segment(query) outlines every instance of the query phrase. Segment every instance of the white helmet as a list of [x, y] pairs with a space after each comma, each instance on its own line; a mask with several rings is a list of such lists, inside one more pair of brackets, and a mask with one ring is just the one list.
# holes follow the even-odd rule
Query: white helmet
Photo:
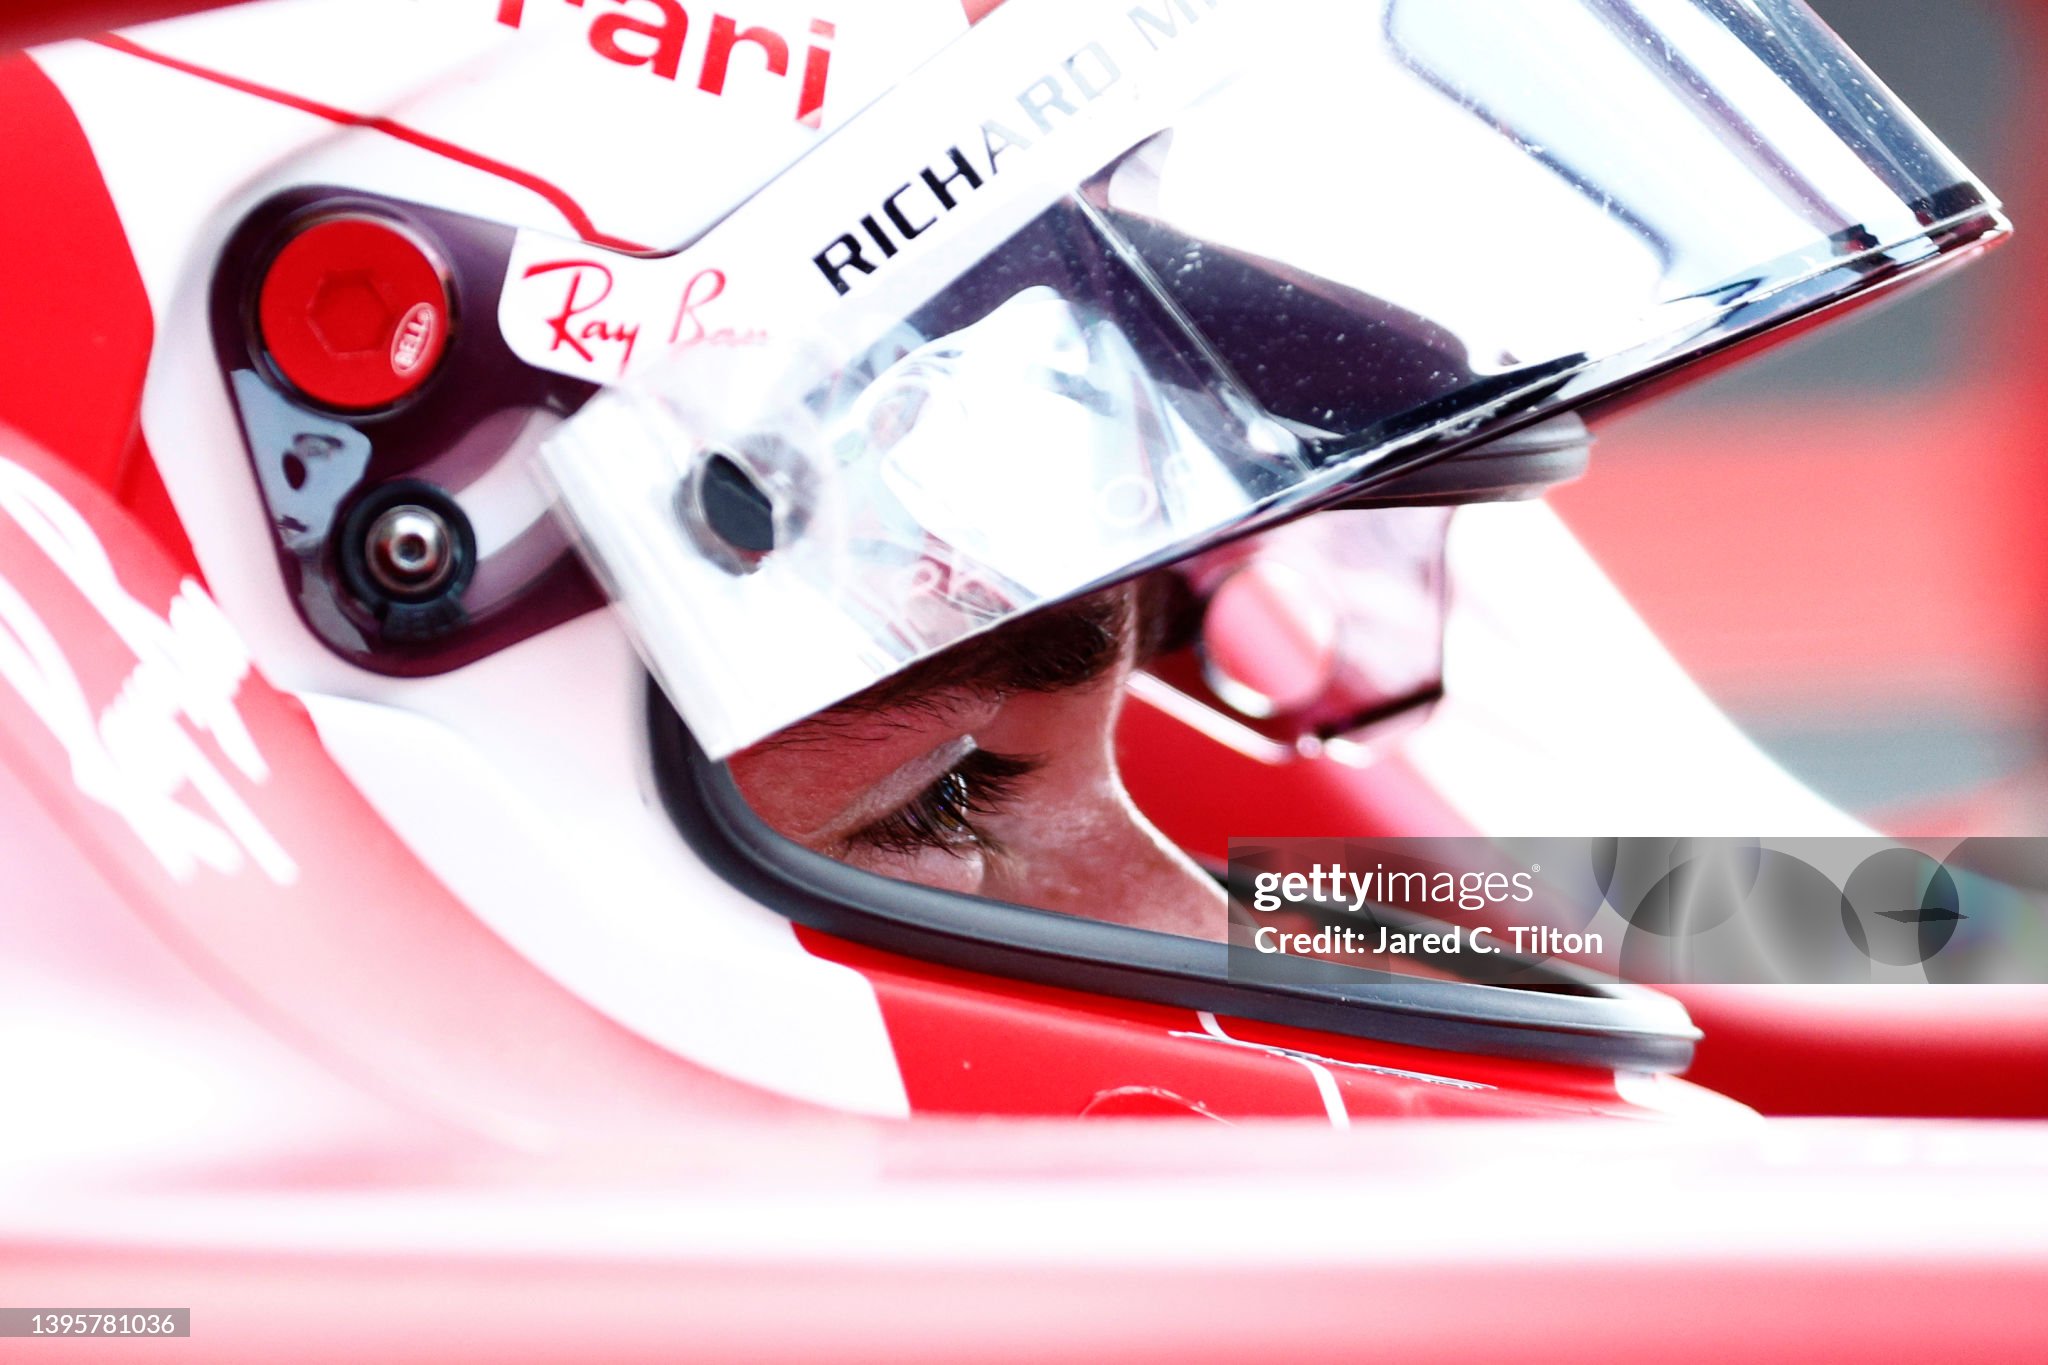
[[[1690, 1026], [1669, 1002], [1608, 987], [1520, 992], [1449, 982], [1243, 981], [1221, 943], [1149, 931], [1133, 904], [1198, 865], [1178, 851], [1097, 884], [1048, 854], [1063, 884], [1007, 899], [1099, 916], [1063, 914], [882, 876], [771, 819], [724, 761], [837, 709], [945, 672], [948, 651], [1098, 604], [1146, 574], [1151, 634], [1208, 646], [1136, 677], [1141, 731], [1179, 731], [1291, 771], [1310, 805], [1374, 752], [1379, 722], [1441, 696], [1445, 504], [1527, 496], [1584, 466], [1583, 414], [1706, 358], [1966, 256], [2007, 231], [1990, 194], [1795, 0], [1474, 0], [1470, 4], [1023, 0], [999, 7], [926, 0], [842, 13], [791, 0], [750, 0], [742, 17], [678, 0], [277, 1], [36, 51], [44, 119], [76, 118], [97, 182], [68, 209], [82, 225], [106, 203], [133, 262], [104, 275], [109, 345], [94, 384], [140, 374], [143, 468], [103, 479], [192, 562], [262, 678], [308, 708], [325, 751], [458, 899], [553, 980], [641, 1038], [762, 1087], [848, 1108], [896, 1113], [909, 1103], [867, 949], [955, 969], [1397, 1043], [1670, 1071], [1690, 1055]], [[957, 817], [1008, 770], [963, 735], [923, 744], [888, 776]], [[1135, 849], [1159, 842], [1118, 790], [1063, 812], [1047, 842]], [[218, 821], [249, 875], [284, 885], [298, 865], [253, 804], [248, 821]], [[17, 398], [0, 418], [56, 446], [39, 414], [77, 388]], [[1134, 589], [1105, 638], [1136, 660]]]

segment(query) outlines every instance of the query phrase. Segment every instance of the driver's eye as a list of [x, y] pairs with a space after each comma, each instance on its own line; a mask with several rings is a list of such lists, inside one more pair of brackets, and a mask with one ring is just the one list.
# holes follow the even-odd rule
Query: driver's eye
[[962, 854], [976, 848], [999, 852], [998, 844], [977, 826], [975, 817], [999, 813], [1013, 796], [1019, 784], [1041, 766], [1038, 759], [975, 750], [901, 807], [846, 837], [848, 847], [906, 854], [932, 849]]

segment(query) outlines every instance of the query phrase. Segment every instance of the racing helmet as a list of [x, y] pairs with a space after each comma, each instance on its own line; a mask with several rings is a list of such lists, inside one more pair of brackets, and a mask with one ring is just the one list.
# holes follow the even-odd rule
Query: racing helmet
[[[1160, 663], [1133, 681], [1159, 712], [1289, 762], [1369, 763], [1380, 722], [1438, 699], [1447, 506], [1531, 495], [1585, 467], [1582, 418], [1965, 258], [2008, 231], [1994, 199], [1798, 0], [1601, 0], [1239, 4], [1234, 0], [920, 0], [871, 14], [802, 3], [275, 0], [37, 49], [13, 77], [47, 118], [76, 120], [100, 189], [63, 214], [109, 210], [143, 304], [142, 463], [125, 492], [183, 550], [268, 682], [300, 699], [341, 769], [468, 906], [554, 978], [645, 1037], [765, 1086], [854, 1108], [890, 1108], [856, 987], [789, 925], [948, 965], [1400, 1041], [1674, 1069], [1691, 1037], [1667, 1001], [1577, 981], [1517, 992], [1462, 982], [1235, 976], [1230, 946], [879, 877], [786, 839], [755, 811], [725, 760], [969, 647], [1132, 582], [1148, 583]], [[771, 992], [841, 1021], [732, 1039], [721, 1020]]]

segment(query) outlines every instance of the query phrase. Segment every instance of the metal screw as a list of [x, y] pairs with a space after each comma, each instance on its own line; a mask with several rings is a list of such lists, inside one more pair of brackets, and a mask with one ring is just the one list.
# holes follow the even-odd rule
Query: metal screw
[[369, 531], [366, 557], [369, 574], [378, 586], [397, 597], [416, 598], [432, 594], [448, 582], [455, 572], [457, 558], [450, 527], [439, 513], [413, 503], [393, 507], [376, 518]]

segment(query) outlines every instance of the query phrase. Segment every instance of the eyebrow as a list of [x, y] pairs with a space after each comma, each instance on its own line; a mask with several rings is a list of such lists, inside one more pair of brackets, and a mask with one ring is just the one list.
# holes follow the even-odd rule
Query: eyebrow
[[930, 704], [943, 694], [963, 692], [985, 695], [1058, 692], [1083, 687], [1106, 676], [1121, 658], [1132, 627], [1125, 609], [1126, 597], [1111, 590], [1038, 612], [962, 641], [841, 702], [831, 710], [869, 715]]
[[961, 694], [984, 698], [1017, 693], [1049, 693], [1080, 688], [1099, 680], [1112, 670], [1135, 635], [1135, 657], [1140, 661], [1184, 643], [1201, 612], [1177, 574], [1157, 573], [1138, 579], [1134, 612], [1125, 612], [1126, 598], [1113, 587], [1003, 624], [947, 648], [759, 743], [762, 749], [803, 748], [819, 743], [837, 723], [883, 720], [900, 713], [937, 714]]

